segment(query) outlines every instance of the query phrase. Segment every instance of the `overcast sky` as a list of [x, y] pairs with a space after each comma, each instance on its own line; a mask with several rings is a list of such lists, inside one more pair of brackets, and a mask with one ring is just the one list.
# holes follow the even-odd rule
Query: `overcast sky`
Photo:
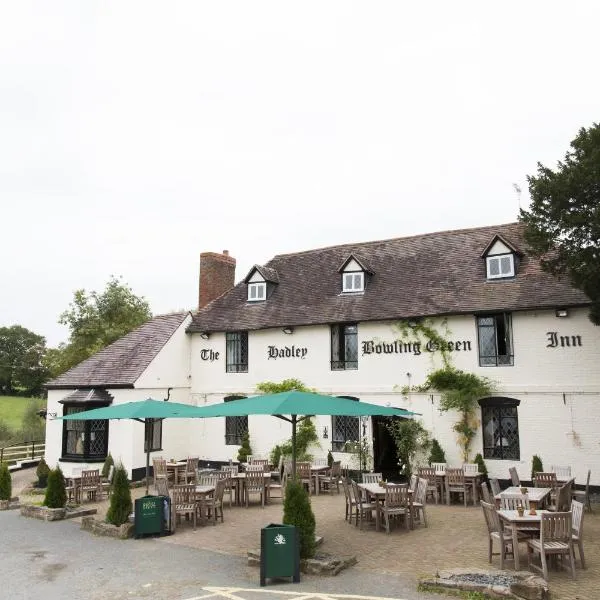
[[537, 160], [554, 167], [579, 129], [599, 120], [600, 82], [598, 75], [600, 2], [583, 2], [401, 2], [327, 2], [125, 1], [0, 0], [0, 325], [20, 324], [46, 337], [51, 347], [67, 339], [68, 331], [56, 322], [78, 288], [102, 291], [111, 274], [121, 275], [137, 294], [147, 298], [155, 314], [196, 306], [199, 252], [228, 250], [238, 261], [236, 280], [242, 279], [253, 264], [262, 264], [275, 254], [349, 242], [388, 238], [433, 231], [510, 222], [517, 219], [518, 199], [513, 182], [523, 189], [522, 206], [528, 206], [526, 176], [535, 172]]

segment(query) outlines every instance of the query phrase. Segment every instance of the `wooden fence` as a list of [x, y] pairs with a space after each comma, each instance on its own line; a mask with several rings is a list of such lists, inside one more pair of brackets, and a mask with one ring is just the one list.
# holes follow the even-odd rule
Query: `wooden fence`
[[17, 444], [8, 445], [4, 447], [0, 447], [0, 463], [5, 462], [10, 466], [19, 462], [36, 460], [44, 456], [45, 450], [45, 441], [39, 440], [26, 442], [21, 442]]

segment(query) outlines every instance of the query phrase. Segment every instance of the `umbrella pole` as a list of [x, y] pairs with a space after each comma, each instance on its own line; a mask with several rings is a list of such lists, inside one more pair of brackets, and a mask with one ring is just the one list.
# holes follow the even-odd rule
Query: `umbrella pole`
[[294, 480], [296, 477], [296, 435], [297, 419], [297, 415], [291, 415], [292, 431], [292, 476]]
[[151, 440], [147, 438], [149, 438], [151, 431], [152, 433], [152, 428], [146, 426], [146, 423], [144, 423], [145, 427], [146, 449], [146, 496], [150, 495], [149, 494], [149, 462], [150, 456]]

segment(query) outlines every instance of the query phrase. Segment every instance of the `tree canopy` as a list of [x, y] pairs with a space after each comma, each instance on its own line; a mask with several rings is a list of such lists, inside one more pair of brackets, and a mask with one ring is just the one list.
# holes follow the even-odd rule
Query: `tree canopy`
[[573, 284], [587, 294], [592, 301], [589, 316], [596, 325], [600, 325], [600, 124], [595, 123], [590, 127], [581, 129], [570, 145], [570, 149], [554, 171], [538, 162], [537, 175], [528, 176], [529, 189], [532, 202], [529, 210], [520, 210], [520, 220], [526, 224], [526, 239], [532, 253], [541, 258], [542, 268], [547, 272], [569, 276]]
[[100, 293], [93, 291], [88, 293], [83, 288], [74, 292], [74, 297], [67, 310], [60, 315], [59, 322], [71, 329], [68, 344], [61, 344], [58, 349], [50, 349], [46, 355], [46, 365], [54, 378], [115, 341], [150, 319], [152, 315], [147, 301], [142, 297], [136, 296], [130, 287], [114, 276], [108, 282], [104, 291]]
[[46, 351], [45, 338], [19, 325], [14, 325], [10, 327], [0, 327], [0, 393], [7, 394], [14, 394], [17, 390], [30, 395], [39, 395], [48, 373], [43, 362], [43, 358]]

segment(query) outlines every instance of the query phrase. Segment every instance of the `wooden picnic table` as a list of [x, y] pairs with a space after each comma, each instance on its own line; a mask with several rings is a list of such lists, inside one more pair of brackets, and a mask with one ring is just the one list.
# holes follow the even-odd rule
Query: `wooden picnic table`
[[166, 461], [167, 474], [171, 470], [174, 474], [174, 485], [180, 482], [179, 476], [179, 472], [182, 468], [184, 471], [187, 465], [187, 461]]
[[518, 531], [531, 530], [533, 526], [539, 528], [541, 523], [541, 514], [551, 512], [546, 510], [536, 510], [534, 515], [530, 514], [531, 511], [525, 510], [523, 516], [520, 517], [517, 510], [498, 510], [497, 513], [501, 521], [506, 525], [510, 525], [512, 532], [512, 538], [515, 570], [520, 571], [520, 561], [518, 547]]
[[[379, 486], [379, 483], [358, 483], [357, 486], [360, 489], [365, 491], [368, 497], [375, 500], [376, 504], [375, 526], [375, 530], [379, 532], [381, 523], [380, 512], [380, 504], [385, 501], [386, 491], [386, 487]], [[408, 488], [408, 484], [390, 484], [393, 485], [402, 485]], [[413, 491], [409, 489], [409, 494]]]

